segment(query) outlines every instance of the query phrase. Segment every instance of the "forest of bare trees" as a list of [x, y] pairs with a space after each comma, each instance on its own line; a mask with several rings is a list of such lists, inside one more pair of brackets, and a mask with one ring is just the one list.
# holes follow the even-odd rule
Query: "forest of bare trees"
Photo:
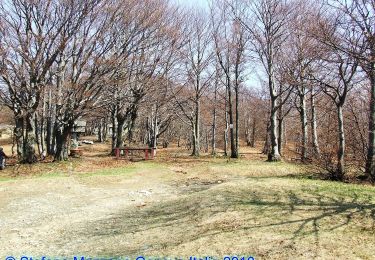
[[72, 131], [77, 121], [85, 120], [101, 142], [110, 142], [113, 147], [145, 145], [153, 147], [183, 146], [191, 150], [191, 155], [211, 154], [239, 158], [241, 154], [241, 146], [261, 147], [271, 163], [285, 158], [313, 164], [326, 170], [332, 180], [344, 180], [350, 171], [375, 182], [375, 2], [371, 0], [354, 1], [336, 0], [319, 1], [293, 0], [212, 0], [207, 7], [186, 8], [167, 0], [7, 0], [0, 3], [0, 94], [1, 118], [8, 118], [7, 110], [11, 112], [15, 149], [15, 154], [21, 163], [36, 163], [44, 152], [58, 161], [68, 160]]

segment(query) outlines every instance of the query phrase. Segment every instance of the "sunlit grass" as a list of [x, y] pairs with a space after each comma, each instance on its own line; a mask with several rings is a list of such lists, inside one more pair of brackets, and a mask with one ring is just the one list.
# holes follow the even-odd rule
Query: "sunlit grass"
[[[73, 236], [100, 240], [102, 247], [93, 253], [99, 256], [123, 256], [124, 252], [130, 256], [144, 255], [155, 256], [168, 256], [211, 255], [219, 257], [225, 255], [251, 255], [258, 259], [351, 259], [356, 258], [373, 259], [375, 255], [373, 248], [375, 241], [375, 187], [369, 186], [327, 181], [316, 178], [312, 167], [284, 162], [270, 163], [260, 160], [239, 159], [231, 160], [221, 157], [213, 158], [208, 156], [201, 158], [182, 156], [172, 158], [164, 157], [152, 161], [130, 162], [109, 161], [103, 164], [93, 165], [94, 161], [88, 162], [81, 159], [63, 163], [39, 165], [40, 175], [34, 168], [31, 175], [21, 174], [16, 177], [2, 176], [0, 181], [19, 180], [31, 178], [36, 181], [40, 178], [49, 179], [69, 177], [77, 185], [83, 185], [88, 193], [91, 188], [107, 191], [109, 203], [112, 189], [128, 188], [132, 185], [137, 185], [137, 189], [146, 189], [150, 186], [163, 187], [159, 192], [165, 192], [164, 199], [148, 197], [146, 206], [138, 208], [133, 206], [122, 208], [93, 222], [85, 223], [84, 227], [72, 234], [65, 230], [67, 237]], [[131, 239], [131, 243], [119, 243], [125, 238]]]

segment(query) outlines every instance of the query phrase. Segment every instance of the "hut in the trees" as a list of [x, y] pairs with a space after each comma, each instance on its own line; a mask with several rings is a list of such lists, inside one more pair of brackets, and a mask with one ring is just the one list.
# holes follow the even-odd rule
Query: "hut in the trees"
[[77, 142], [80, 135], [85, 133], [86, 132], [86, 128], [87, 122], [82, 120], [77, 120], [74, 124], [74, 126], [72, 130], [72, 139]]

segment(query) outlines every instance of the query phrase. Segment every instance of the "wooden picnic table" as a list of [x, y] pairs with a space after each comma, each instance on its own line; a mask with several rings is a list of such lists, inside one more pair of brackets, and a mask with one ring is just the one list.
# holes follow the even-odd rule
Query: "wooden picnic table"
[[126, 147], [122, 147], [120, 148], [114, 148], [116, 159], [121, 159], [122, 155], [121, 151], [122, 153], [123, 151], [124, 157], [125, 159], [129, 158], [129, 152], [136, 151], [143, 151], [144, 153], [144, 159], [147, 160], [153, 160], [154, 158], [154, 152], [155, 148], [136, 148]]

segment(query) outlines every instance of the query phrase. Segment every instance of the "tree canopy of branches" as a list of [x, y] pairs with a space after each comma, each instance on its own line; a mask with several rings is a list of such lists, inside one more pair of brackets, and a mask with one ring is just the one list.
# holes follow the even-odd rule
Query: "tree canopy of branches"
[[[167, 147], [171, 144], [188, 148], [193, 157], [207, 153], [239, 158], [244, 144], [264, 151], [269, 162], [279, 161], [283, 158], [297, 159], [304, 163], [313, 163], [325, 169], [333, 180], [344, 180], [350, 171], [362, 172], [368, 178], [375, 182], [375, 8], [373, 0], [354, 1], [332, 0], [311, 2], [306, 0], [208, 0], [209, 7], [186, 8], [167, 0], [89, 0], [9, 0], [0, 2], [0, 106], [8, 108], [0, 122], [14, 125], [13, 138], [19, 162], [34, 163], [45, 154], [56, 161], [68, 160], [70, 151], [77, 138], [75, 128], [82, 120], [87, 122], [86, 134], [97, 134], [99, 142], [110, 141], [112, 149], [124, 146], [143, 145], [155, 148]], [[9, 122], [9, 110], [13, 121]]]

